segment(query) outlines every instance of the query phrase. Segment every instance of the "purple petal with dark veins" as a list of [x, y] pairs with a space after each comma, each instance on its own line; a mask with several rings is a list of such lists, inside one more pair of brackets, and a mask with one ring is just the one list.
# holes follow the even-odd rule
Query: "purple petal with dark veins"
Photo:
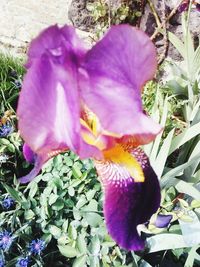
[[157, 177], [150, 165], [147, 157], [141, 149], [134, 149], [131, 153], [139, 162], [143, 170], [145, 177], [145, 182], [135, 182], [133, 177], [131, 177], [128, 171], [122, 165], [107, 161], [108, 162], [98, 161], [95, 164], [101, 181], [103, 185], [105, 197], [104, 202], [104, 212], [106, 224], [110, 235], [122, 248], [129, 250], [140, 250], [144, 248], [144, 242], [139, 235], [137, 231], [137, 225], [144, 223], [149, 220], [152, 214], [156, 212], [160, 204], [160, 189]]

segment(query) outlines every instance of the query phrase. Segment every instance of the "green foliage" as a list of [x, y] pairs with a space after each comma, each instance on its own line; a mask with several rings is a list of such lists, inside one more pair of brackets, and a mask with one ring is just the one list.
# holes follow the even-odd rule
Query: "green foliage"
[[142, 15], [139, 8], [140, 6], [137, 0], [133, 1], [123, 1], [119, 4], [105, 0], [97, 0], [87, 3], [87, 9], [91, 14], [94, 20], [95, 24], [95, 33], [98, 40], [108, 28], [111, 25], [115, 25], [123, 23], [136, 24], [138, 19]]

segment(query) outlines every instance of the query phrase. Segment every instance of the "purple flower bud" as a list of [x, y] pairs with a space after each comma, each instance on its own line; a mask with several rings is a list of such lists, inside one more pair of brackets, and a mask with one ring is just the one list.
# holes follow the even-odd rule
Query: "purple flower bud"
[[172, 215], [168, 215], [158, 214], [154, 224], [155, 224], [156, 227], [160, 228], [164, 228], [168, 226], [173, 216]]
[[181, 13], [187, 11], [189, 7], [189, 1], [186, 1], [184, 2], [179, 6], [178, 11], [179, 12]]
[[197, 11], [199, 11], [200, 13], [200, 4], [198, 3], [196, 3], [196, 7]]
[[36, 239], [38, 240], [34, 240], [30, 243], [29, 248], [30, 252], [36, 255], [40, 255], [43, 250], [44, 250], [46, 245], [45, 246], [45, 241], [41, 239]]
[[1, 232], [0, 233], [0, 249], [2, 249], [4, 251], [8, 251], [13, 241], [13, 236], [12, 238], [11, 233], [6, 230], [5, 230]]

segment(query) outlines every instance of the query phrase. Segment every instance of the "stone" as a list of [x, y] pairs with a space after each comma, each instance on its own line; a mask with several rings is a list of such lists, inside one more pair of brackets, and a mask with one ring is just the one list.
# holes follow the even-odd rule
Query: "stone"
[[22, 54], [26, 51], [27, 46], [32, 39], [37, 36], [40, 31], [49, 26], [56, 23], [60, 25], [66, 24], [70, 24], [70, 21], [68, 17], [68, 10], [72, 0], [47, 0], [49, 1], [40, 0], [34, 1], [36, 0], [0, 0], [0, 16], [1, 20], [0, 35], [0, 49], [8, 52], [15, 55]]
[[69, 18], [72, 24], [77, 28], [84, 31], [92, 31], [90, 30], [95, 28], [94, 27], [95, 22], [92, 16], [90, 11], [87, 10], [87, 5], [88, 3], [92, 3], [95, 1], [79, 0], [72, 0], [71, 4], [69, 8], [69, 13], [68, 11]]
[[[157, 25], [156, 24], [155, 19], [149, 7], [149, 5], [146, 5], [144, 14], [142, 17], [140, 27], [150, 36], [152, 35]], [[190, 30], [195, 41], [197, 46], [198, 35], [199, 36], [200, 34], [200, 13], [196, 9], [192, 9], [190, 16]], [[182, 32], [181, 18], [182, 14], [177, 12], [168, 23], [168, 30], [175, 34], [178, 38], [182, 40], [183, 37]], [[169, 46], [167, 56], [168, 56], [174, 60], [177, 61], [183, 60], [179, 53], [171, 43], [169, 43]], [[165, 10], [166, 14], [169, 14], [172, 9], [176, 6], [179, 1], [177, 0], [168, 0], [163, 2], [165, 2]], [[153, 3], [157, 11], [159, 16], [162, 17], [162, 6], [161, 2], [164, 0], [152, 0]], [[159, 55], [161, 52], [162, 54], [162, 43], [161, 38], [158, 38], [155, 44], [157, 45]]]

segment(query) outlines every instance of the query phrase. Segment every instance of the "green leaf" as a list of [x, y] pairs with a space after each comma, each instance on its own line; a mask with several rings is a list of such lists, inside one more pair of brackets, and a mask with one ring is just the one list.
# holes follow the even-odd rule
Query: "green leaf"
[[20, 196], [18, 191], [17, 191], [13, 188], [12, 188], [9, 186], [5, 184], [3, 184], [3, 185], [6, 190], [14, 199], [20, 203], [22, 202], [22, 200]]
[[200, 69], [200, 45], [199, 45], [196, 50], [194, 56], [192, 67], [192, 73], [195, 77], [196, 76]]
[[48, 201], [50, 206], [55, 203], [58, 198], [58, 195], [51, 193], [49, 196], [49, 200]]
[[33, 211], [31, 210], [27, 210], [24, 212], [24, 216], [27, 221], [32, 220], [33, 219], [35, 215]]
[[80, 164], [75, 163], [72, 168], [72, 171], [73, 175], [76, 179], [80, 179], [82, 175], [82, 173], [80, 169], [81, 169], [81, 168]]
[[169, 153], [169, 156], [172, 153], [181, 146], [196, 136], [200, 134], [200, 122], [196, 124], [189, 128], [188, 128], [185, 130], [180, 134], [173, 139], [171, 145]]
[[81, 195], [76, 205], [77, 209], [79, 209], [83, 207], [87, 202], [87, 201], [84, 195]]
[[91, 201], [95, 195], [96, 194], [96, 190], [92, 190], [94, 189], [90, 190], [87, 192], [86, 193], [86, 197], [88, 201]]
[[[198, 166], [200, 162], [200, 157], [199, 160], [197, 160], [187, 168], [184, 171], [184, 176], [186, 180], [189, 180], [190, 177], [193, 176], [196, 171]], [[200, 139], [199, 141], [195, 146], [188, 160], [190, 162], [192, 159], [193, 158], [197, 155], [198, 155], [198, 154], [200, 150]], [[191, 150], [191, 147], [190, 148]]]
[[187, 182], [180, 180], [179, 180], [175, 178], [174, 181], [178, 183], [175, 185], [175, 189], [176, 188], [178, 192], [186, 194], [192, 197], [197, 200], [200, 200], [200, 194], [199, 190], [198, 190], [194, 187], [193, 186], [193, 185]]
[[179, 39], [178, 39], [176, 35], [171, 32], [168, 31], [168, 36], [169, 40], [174, 46], [182, 56], [184, 59], [185, 57], [185, 50], [184, 43], [181, 43], [183, 42]]
[[183, 173], [184, 169], [185, 169], [192, 164], [197, 160], [199, 159], [200, 155], [200, 153], [192, 159], [190, 161], [178, 166], [179, 167], [174, 168], [169, 171], [162, 177], [161, 182], [161, 186], [162, 188], [166, 187], [167, 184], [169, 188], [170, 185], [174, 185], [174, 180], [171, 179]]
[[81, 254], [85, 254], [87, 251], [87, 245], [83, 234], [79, 234], [77, 240], [77, 247]]
[[99, 236], [94, 236], [91, 241], [90, 248], [90, 252], [94, 255], [98, 255], [99, 252], [101, 247], [100, 245], [100, 241], [98, 237]]
[[62, 229], [64, 233], [67, 232], [69, 222], [68, 221], [67, 219], [63, 224], [62, 227]]
[[84, 213], [83, 217], [84, 217], [89, 225], [93, 227], [98, 227], [101, 223], [102, 225], [103, 220], [101, 216], [98, 214], [94, 212], [87, 212], [85, 213]]
[[34, 197], [37, 192], [38, 188], [38, 184], [34, 181], [33, 180], [30, 184], [29, 198], [31, 199], [34, 198]]
[[83, 255], [79, 257], [74, 260], [72, 267], [83, 267], [86, 262], [87, 256], [85, 255]]
[[59, 250], [62, 255], [68, 258], [72, 258], [77, 256], [78, 254], [78, 252], [76, 248], [72, 247], [69, 245], [62, 245], [64, 246], [58, 245]]
[[72, 223], [69, 225], [68, 233], [70, 238], [74, 240], [78, 239], [77, 238], [77, 231], [75, 227], [74, 227]]
[[153, 165], [152, 165], [158, 177], [159, 180], [163, 172], [166, 162], [169, 152], [170, 147], [174, 133], [174, 129], [172, 129], [167, 136], [164, 141], [162, 147], [161, 147], [159, 152]]
[[52, 209], [58, 211], [63, 209], [64, 207], [64, 201], [61, 199], [60, 199], [56, 200], [56, 202], [52, 205]]
[[188, 247], [184, 240], [182, 235], [175, 234], [171, 234], [167, 233], [169, 234], [158, 234], [154, 236], [147, 239], [147, 243], [149, 248], [148, 253], [150, 253], [164, 250], [180, 248]]
[[196, 246], [192, 247], [188, 254], [187, 260], [186, 261], [184, 267], [192, 267], [194, 266], [194, 262], [196, 258], [198, 258], [197, 250], [200, 246], [198, 245], [194, 245]]
[[[200, 200], [193, 200], [191, 203], [191, 207], [194, 208], [200, 208]], [[199, 194], [200, 194], [200, 193], [199, 192]]]
[[194, 211], [190, 210], [186, 215], [190, 218], [186, 218], [186, 220], [182, 219], [182, 216], [179, 220], [179, 225], [180, 225], [183, 237], [184, 240], [187, 245], [187, 246], [191, 247], [191, 246], [200, 244], [200, 222], [198, 217]]
[[54, 225], [50, 225], [49, 227], [49, 231], [57, 240], [61, 235], [61, 229]]
[[73, 187], [71, 185], [68, 189], [68, 194], [72, 197], [75, 195], [75, 191]]
[[[153, 144], [152, 151], [151, 149], [150, 158], [149, 156], [151, 164], [155, 165], [153, 166], [157, 165], [153, 163], [155, 163], [156, 156], [157, 157], [160, 144], [162, 135], [162, 131], [156, 138]], [[167, 116], [168, 110], [168, 99], [166, 96], [164, 103], [163, 111], [162, 113], [162, 117], [160, 122], [161, 126], [163, 126], [164, 127], [166, 123]]]

